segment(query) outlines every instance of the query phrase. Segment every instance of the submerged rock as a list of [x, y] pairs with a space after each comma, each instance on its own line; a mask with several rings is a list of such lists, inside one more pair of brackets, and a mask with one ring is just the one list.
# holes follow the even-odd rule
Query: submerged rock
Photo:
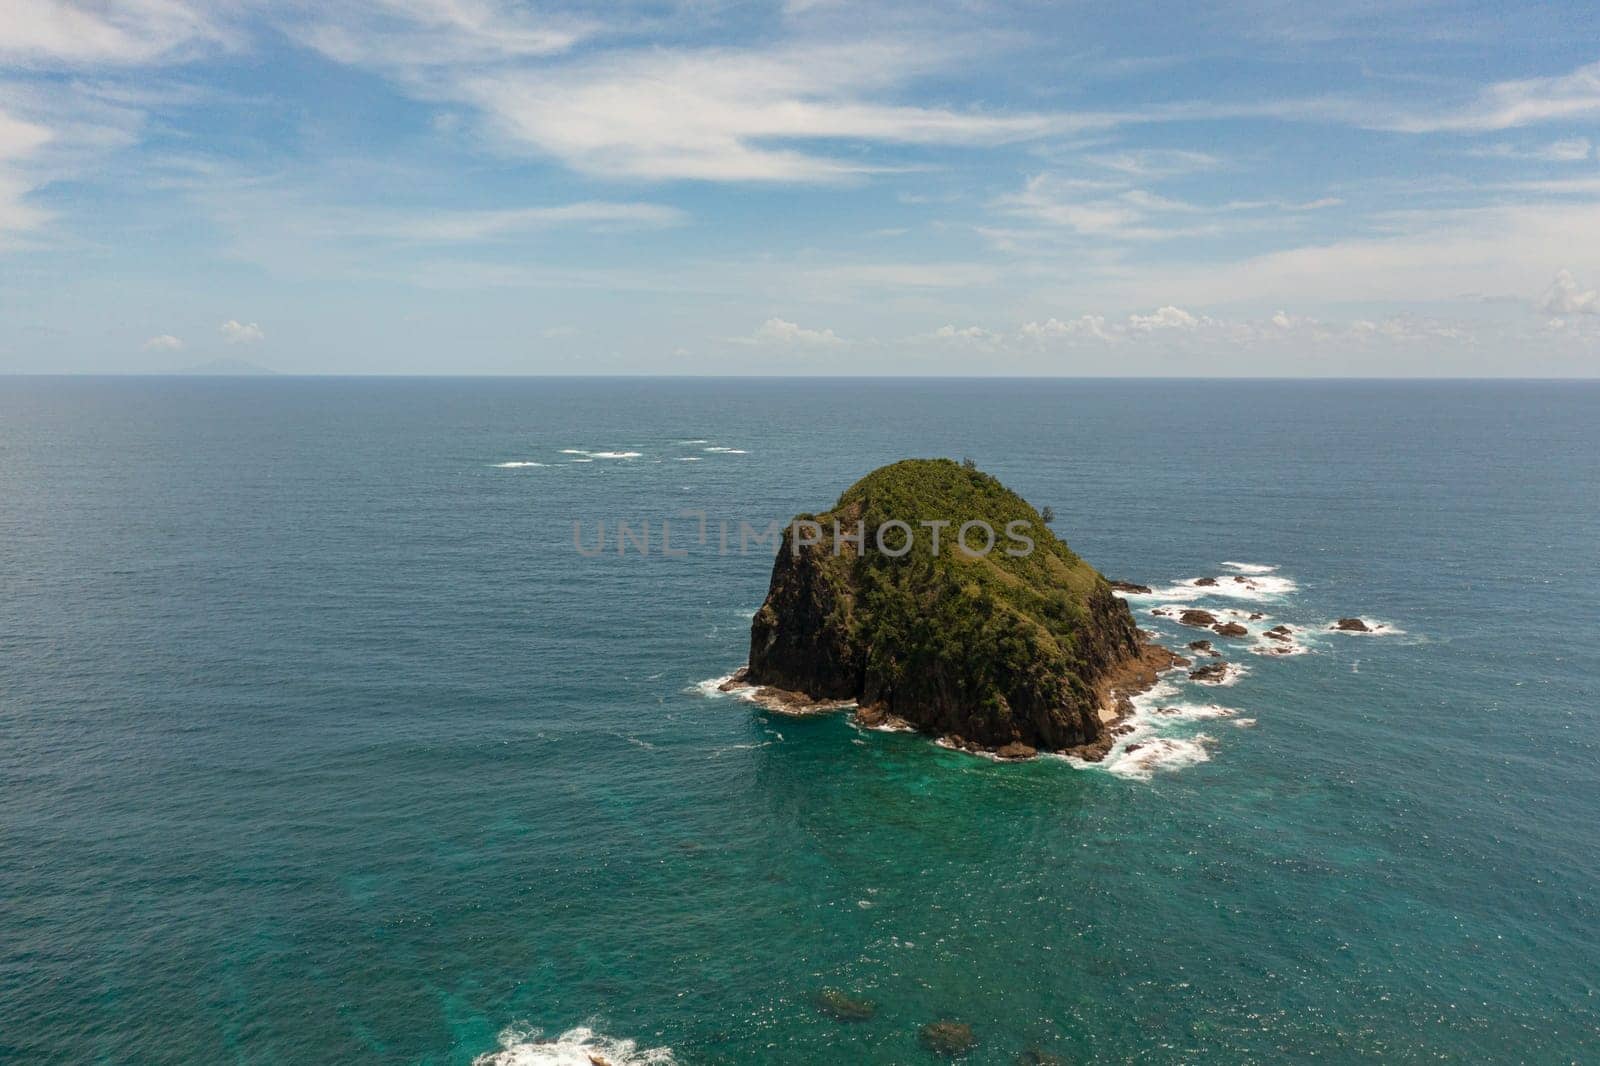
[[1276, 641], [1285, 642], [1293, 641], [1292, 630], [1287, 626], [1281, 624], [1263, 632], [1263, 636]]
[[976, 1042], [971, 1026], [964, 1023], [942, 1020], [924, 1025], [919, 1031], [919, 1037], [924, 1046], [935, 1053], [947, 1056], [954, 1056], [963, 1054], [972, 1048]]
[[1187, 646], [1190, 650], [1215, 657], [1221, 655], [1214, 648], [1210, 640], [1205, 639], [1190, 642]]
[[1016, 1066], [1066, 1066], [1066, 1060], [1058, 1056], [1035, 1049], [1028, 1049], [1018, 1054], [1015, 1060]]
[[[765, 602], [752, 620], [748, 683], [804, 694], [812, 701], [848, 700], [961, 748], [995, 751], [1012, 746], [1102, 756], [1110, 741], [1107, 730], [1130, 691], [1153, 684], [1157, 671], [1171, 667], [1170, 652], [1141, 642], [1131, 614], [1109, 583], [1054, 534], [1033, 508], [993, 477], [948, 460], [907, 460], [876, 470], [849, 488], [826, 514], [798, 516], [784, 533]], [[957, 544], [964, 523], [985, 523], [998, 534], [994, 547], [983, 555], [964, 552]], [[980, 549], [985, 538], [978, 531], [967, 542]], [[943, 535], [934, 551], [930, 525]]]
[[1226, 679], [1228, 666], [1225, 662], [1206, 664], [1190, 672], [1189, 676], [1191, 680], [1209, 683], [1219, 683]]
[[1213, 587], [1218, 584], [1217, 579], [1213, 577], [1203, 577], [1195, 580], [1193, 583], [1196, 587]]
[[841, 1021], [852, 1022], [869, 1020], [877, 1014], [877, 1004], [871, 1000], [854, 998], [841, 991], [833, 989], [823, 989], [813, 997], [814, 1004], [820, 1012]]

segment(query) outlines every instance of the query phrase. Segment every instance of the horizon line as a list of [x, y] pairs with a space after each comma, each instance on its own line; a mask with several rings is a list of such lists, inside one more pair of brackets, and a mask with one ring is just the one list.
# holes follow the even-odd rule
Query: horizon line
[[420, 372], [328, 373], [321, 372], [203, 373], [148, 371], [62, 371], [56, 372], [0, 371], [0, 378], [62, 380], [114, 379], [258, 382], [277, 380], [435, 380], [670, 381], [674, 380], [731, 381], [967, 381], [1113, 381], [1136, 382], [1559, 382], [1600, 382], [1600, 374], [1589, 376], [1436, 375], [1214, 375], [1192, 376], [1170, 375], [1058, 375], [998, 374], [978, 375], [828, 374], [708, 374], [639, 372], [582, 374], [552, 373], [501, 373], [457, 374]]

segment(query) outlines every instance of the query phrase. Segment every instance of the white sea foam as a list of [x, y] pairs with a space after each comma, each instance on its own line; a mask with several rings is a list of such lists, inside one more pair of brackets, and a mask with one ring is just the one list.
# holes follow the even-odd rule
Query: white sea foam
[[1223, 576], [1213, 585], [1197, 585], [1198, 579], [1190, 579], [1168, 586], [1153, 589], [1148, 598], [1170, 601], [1166, 606], [1171, 606], [1175, 603], [1190, 604], [1203, 599], [1216, 598], [1268, 602], [1283, 598], [1297, 591], [1299, 586], [1291, 579], [1279, 577], [1248, 578], [1245, 582], [1234, 582], [1231, 577]]
[[722, 687], [736, 675], [730, 674], [697, 682], [684, 691], [715, 699], [730, 697], [755, 704], [773, 713], [790, 717], [806, 717], [849, 710], [857, 707], [853, 700], [827, 700], [807, 702], [793, 694], [755, 685], [741, 684]]
[[1157, 736], [1138, 741], [1108, 755], [1104, 763], [1105, 770], [1117, 776], [1138, 780], [1150, 780], [1157, 771], [1170, 771], [1209, 761], [1207, 747], [1215, 741], [1205, 733], [1186, 738]]
[[1169, 720], [1181, 720], [1192, 721], [1234, 717], [1239, 713], [1237, 709], [1217, 704], [1200, 704], [1179, 702], [1160, 706], [1150, 712], [1152, 716]]
[[627, 460], [641, 457], [642, 453], [637, 451], [593, 451], [581, 449], [568, 448], [561, 450], [562, 454], [585, 457], [589, 459], [608, 459]]
[[728, 745], [711, 749], [706, 754], [706, 758], [715, 758], [730, 752], [753, 750], [769, 746], [777, 742], [775, 739], [765, 741]]
[[1248, 649], [1252, 654], [1274, 657], [1291, 657], [1310, 653], [1311, 649], [1305, 641], [1305, 631], [1297, 627], [1288, 627], [1290, 632], [1287, 640], [1277, 640], [1263, 632], [1255, 643]]
[[1275, 565], [1223, 561], [1220, 565], [1241, 574], [1251, 574], [1258, 575], [1272, 573], [1280, 568]]
[[677, 457], [677, 461], [684, 462], [697, 462], [702, 461], [702, 457], [694, 456], [689, 456], [685, 457]]
[[951, 742], [946, 737], [940, 737], [933, 741], [934, 746], [994, 762], [1004, 761], [996, 753], [980, 749], [970, 749], [963, 748]]
[[710, 446], [702, 449], [708, 453], [727, 454], [748, 454], [747, 450], [729, 447], [719, 446]]
[[[911, 733], [916, 732], [915, 727], [902, 719], [894, 718], [887, 719], [883, 722], [875, 725], [861, 725], [853, 715], [850, 721], [856, 728], [867, 731], [887, 733]], [[947, 747], [953, 747], [948, 744], [943, 745]]]
[[538, 467], [545, 467], [547, 464], [535, 461], [507, 461], [493, 464], [497, 468], [508, 469]]
[[1309, 654], [1311, 650], [1308, 646], [1298, 641], [1280, 642], [1269, 639], [1262, 639], [1247, 649], [1252, 654], [1277, 658], [1286, 658]]
[[682, 445], [702, 445], [710, 443], [707, 439], [699, 438], [693, 439], [685, 439], [676, 441], [677, 444]]
[[1232, 663], [1226, 663], [1222, 676], [1217, 680], [1192, 679], [1193, 683], [1205, 685], [1209, 687], [1230, 687], [1248, 672], [1248, 668], [1240, 664]]
[[704, 697], [716, 699], [734, 697], [753, 702], [756, 686], [746, 685], [734, 686], [728, 689], [722, 689], [723, 685], [732, 680], [734, 672], [698, 682], [691, 686], [688, 691], [696, 693]]
[[603, 1036], [586, 1027], [573, 1028], [552, 1039], [543, 1039], [541, 1030], [513, 1025], [499, 1033], [500, 1049], [477, 1056], [473, 1061], [474, 1066], [595, 1066], [598, 1062], [613, 1066], [672, 1066], [675, 1061], [669, 1048], [639, 1049], [635, 1041]]
[[[1200, 609], [1206, 610], [1220, 621], [1257, 622], [1268, 620], [1272, 617], [1264, 612], [1234, 608], [1209, 607]], [[1196, 609], [1193, 603], [1163, 603], [1149, 609], [1147, 613], [1154, 617], [1176, 620], [1187, 610]], [[1209, 627], [1190, 626], [1195, 629]]]

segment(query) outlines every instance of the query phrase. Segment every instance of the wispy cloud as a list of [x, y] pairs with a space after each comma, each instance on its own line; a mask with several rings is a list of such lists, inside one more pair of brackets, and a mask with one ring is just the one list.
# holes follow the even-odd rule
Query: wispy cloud
[[223, 46], [233, 40], [233, 33], [218, 19], [213, 6], [176, 0], [118, 0], [114, 3], [84, 2], [80, 0], [5, 0], [0, 5], [0, 59], [25, 66], [48, 67], [75, 67], [89, 65], [133, 65], [193, 57], [204, 49]]
[[31, 203], [27, 197], [36, 185], [25, 176], [21, 168], [52, 140], [52, 132], [43, 126], [13, 117], [0, 108], [0, 250], [15, 241], [19, 235], [35, 230], [44, 225], [51, 217], [49, 212]]
[[837, 142], [895, 145], [983, 146], [1030, 140], [1073, 129], [1099, 128], [1116, 121], [1112, 116], [995, 112], [912, 105], [884, 99], [913, 81], [950, 65], [958, 54], [929, 40], [877, 35], [728, 47], [587, 48], [562, 55], [599, 28], [589, 23], [531, 19], [484, 0], [391, 0], [374, 11], [330, 15], [290, 32], [331, 58], [381, 71], [417, 97], [473, 107], [504, 146], [549, 156], [582, 173], [631, 179], [742, 182], [835, 182], [887, 169], [893, 164], [837, 150]]
[[1492, 158], [1526, 160], [1545, 162], [1583, 162], [1594, 154], [1594, 147], [1587, 138], [1578, 137], [1547, 142], [1530, 146], [1523, 146], [1501, 143], [1467, 149], [1465, 154], [1482, 158]]
[[[1231, 200], [1213, 204], [1198, 203], [1155, 193], [1118, 179], [1085, 179], [1044, 172], [1027, 178], [1021, 190], [997, 198], [989, 205], [1002, 212], [1084, 237], [1140, 242], [1163, 241], [1218, 235], [1230, 229], [1257, 228], [1271, 223], [1284, 224], [1293, 216], [1340, 205], [1343, 200], [1329, 196], [1298, 202], [1274, 200]], [[1018, 235], [1013, 231], [1002, 231], [1000, 237], [1015, 248]]]
[[1111, 282], [1103, 290], [1109, 300], [1136, 302], [1157, 293], [1190, 304], [1301, 303], [1311, 294], [1321, 303], [1423, 303], [1455, 300], [1467, 292], [1521, 293], [1531, 302], [1559, 263], [1576, 271], [1600, 270], [1600, 201], [1590, 198], [1583, 201], [1528, 203], [1392, 214], [1377, 219], [1383, 232], [1305, 244], [1223, 262], [1172, 263], [1147, 267], [1136, 276]]
[[1211, 153], [1177, 149], [1130, 149], [1116, 152], [1086, 154], [1083, 159], [1091, 164], [1140, 180], [1164, 178], [1216, 170], [1224, 165], [1223, 160]]
[[330, 226], [336, 234], [385, 238], [400, 242], [439, 243], [474, 243], [509, 238], [558, 227], [578, 227], [594, 230], [650, 229], [682, 224], [688, 218], [684, 211], [670, 206], [640, 202], [584, 201], [559, 205], [473, 211], [419, 211], [404, 213], [385, 213], [325, 211], [321, 213], [325, 233]]
[[1482, 90], [1474, 101], [1461, 108], [1437, 113], [1402, 116], [1382, 125], [1398, 131], [1415, 133], [1496, 131], [1549, 122], [1586, 120], [1600, 115], [1600, 60], [1563, 75], [1498, 82]]
[[475, 66], [530, 57], [543, 57], [562, 53], [600, 28], [592, 19], [555, 15], [539, 16], [495, 0], [377, 0], [368, 3], [333, 5], [317, 10], [313, 19], [296, 18], [288, 29], [315, 49], [340, 62], [373, 66], [403, 74], [462, 66]]

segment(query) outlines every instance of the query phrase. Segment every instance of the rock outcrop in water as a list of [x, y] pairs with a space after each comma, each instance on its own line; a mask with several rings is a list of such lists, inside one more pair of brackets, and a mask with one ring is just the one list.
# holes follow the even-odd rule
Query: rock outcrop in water
[[[1150, 685], [1175, 659], [1166, 649], [1144, 643], [1127, 607], [1104, 578], [1050, 531], [1033, 508], [993, 477], [948, 460], [907, 460], [879, 469], [846, 490], [830, 512], [798, 516], [784, 535], [765, 602], [752, 620], [750, 663], [736, 681], [799, 694], [812, 701], [856, 700], [862, 721], [913, 728], [960, 746], [1025, 758], [1036, 749], [1100, 757], [1113, 741], [1109, 726], [1128, 708], [1128, 695]], [[963, 551], [957, 536], [965, 523], [982, 523], [997, 534], [993, 548], [979, 555], [987, 540], [981, 527], [972, 527]]]

